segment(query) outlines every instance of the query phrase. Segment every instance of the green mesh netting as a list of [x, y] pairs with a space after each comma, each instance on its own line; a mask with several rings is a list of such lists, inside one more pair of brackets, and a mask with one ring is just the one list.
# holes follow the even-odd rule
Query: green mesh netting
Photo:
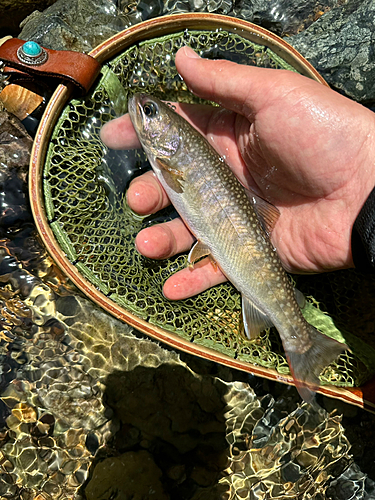
[[[60, 246], [80, 273], [110, 299], [139, 317], [200, 345], [212, 348], [234, 358], [275, 369], [282, 375], [290, 372], [278, 334], [273, 330], [265, 332], [255, 341], [246, 340], [240, 333], [240, 297], [237, 291], [228, 283], [210, 289], [194, 298], [172, 303], [165, 299], [162, 293], [162, 286], [168, 276], [186, 265], [186, 255], [159, 262], [144, 258], [135, 251], [134, 240], [137, 233], [146, 226], [173, 217], [173, 210], [168, 210], [151, 217], [138, 217], [126, 205], [125, 192], [131, 178], [149, 168], [145, 155], [141, 151], [114, 152], [107, 149], [99, 140], [99, 131], [104, 123], [126, 112], [128, 97], [137, 91], [145, 91], [159, 97], [187, 102], [197, 102], [177, 73], [174, 63], [174, 55], [182, 45], [189, 45], [204, 57], [227, 58], [239, 63], [295, 70], [268, 48], [224, 31], [186, 31], [146, 41], [133, 46], [111, 61], [103, 68], [101, 79], [92, 93], [82, 100], [72, 100], [65, 108], [53, 132], [44, 169], [44, 193], [47, 218]], [[325, 333], [343, 342], [342, 331], [354, 354], [347, 352], [321, 374], [321, 382], [342, 386], [359, 386], [375, 372], [375, 352], [369, 344], [374, 343], [367, 334], [374, 330], [374, 294], [368, 292], [363, 300], [363, 290], [374, 290], [374, 280], [354, 272], [340, 272], [327, 275], [298, 278], [297, 285], [310, 299], [304, 311], [307, 320]], [[355, 335], [366, 334], [366, 344]]]

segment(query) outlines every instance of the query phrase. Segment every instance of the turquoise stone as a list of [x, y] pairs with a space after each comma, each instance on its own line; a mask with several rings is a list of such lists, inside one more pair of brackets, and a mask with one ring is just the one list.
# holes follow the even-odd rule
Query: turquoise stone
[[31, 57], [35, 57], [41, 54], [42, 53], [42, 49], [38, 43], [32, 41], [28, 41], [22, 46], [22, 50], [24, 54]]

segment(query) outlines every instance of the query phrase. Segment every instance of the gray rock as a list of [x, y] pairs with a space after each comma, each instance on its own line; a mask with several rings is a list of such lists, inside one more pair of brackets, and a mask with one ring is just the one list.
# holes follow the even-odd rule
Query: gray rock
[[120, 13], [113, 0], [103, 0], [99, 2], [94, 0], [59, 0], [43, 12], [35, 12], [23, 21], [22, 28], [19, 38], [26, 40], [33, 40], [46, 47], [56, 50], [71, 50], [88, 52], [101, 43], [120, 31], [140, 20]]
[[347, 3], [328, 12], [304, 31], [286, 39], [296, 49], [318, 70], [331, 86], [359, 102], [372, 102], [375, 98], [375, 56], [373, 48], [375, 40], [374, 22], [375, 18], [375, 3], [371, 0], [349, 0]]
[[22, 174], [26, 174], [29, 162], [29, 157], [32, 144], [32, 140], [19, 120], [13, 115], [7, 112], [0, 103], [0, 178], [2, 179], [6, 177], [10, 169], [15, 168], [19, 170]]
[[[197, 12], [208, 12], [233, 16], [253, 22], [281, 36], [294, 34], [306, 28], [323, 14], [338, 4], [341, 0], [278, 0], [277, 2], [268, 0], [207, 0], [164, 0], [164, 3], [160, 0], [138, 0], [134, 3], [127, 0], [121, 0], [119, 6], [122, 11], [129, 12], [135, 8], [141, 15], [143, 20], [158, 16], [162, 12], [166, 14]], [[163, 3], [163, 8], [159, 4]]]
[[236, 2], [233, 10], [233, 15], [255, 23], [281, 36], [294, 34], [304, 29], [318, 19], [320, 15], [334, 7], [340, 2], [337, 0], [280, 0], [275, 2], [264, 0], [255, 0], [250, 2], [247, 0], [242, 0]]
[[36, 9], [42, 10], [53, 4], [55, 0], [1, 0], [0, 5], [0, 38], [7, 35], [17, 36], [19, 29], [19, 25], [22, 20]]
[[2, 109], [0, 104], [0, 211], [0, 233], [2, 236], [6, 228], [20, 221], [31, 221], [32, 219], [28, 202], [26, 178], [32, 144], [32, 140], [19, 120], [13, 115]]

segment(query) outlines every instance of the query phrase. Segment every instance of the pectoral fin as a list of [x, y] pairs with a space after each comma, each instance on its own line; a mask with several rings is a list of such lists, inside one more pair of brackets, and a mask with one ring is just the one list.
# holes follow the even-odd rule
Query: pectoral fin
[[166, 163], [163, 159], [159, 158], [155, 158], [155, 163], [160, 169], [162, 173], [165, 180], [169, 187], [178, 193], [183, 193], [183, 188], [182, 183], [184, 180], [184, 176], [182, 171], [172, 167]]
[[280, 215], [279, 210], [273, 205], [253, 192], [252, 190], [244, 189], [257, 214], [260, 222], [262, 226], [266, 233], [270, 236], [275, 225]]
[[259, 334], [267, 328], [273, 327], [273, 324], [269, 318], [255, 305], [246, 297], [242, 294], [242, 314], [244, 329], [246, 336], [250, 339], [254, 339], [259, 336]]
[[203, 257], [208, 256], [211, 254], [211, 253], [208, 247], [203, 243], [198, 240], [197, 240], [192, 247], [188, 255], [188, 262], [189, 266], [191, 266], [197, 261]]

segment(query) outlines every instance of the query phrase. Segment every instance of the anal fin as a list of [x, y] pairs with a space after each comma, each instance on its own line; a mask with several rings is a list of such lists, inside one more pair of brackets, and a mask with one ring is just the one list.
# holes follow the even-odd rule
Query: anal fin
[[273, 327], [273, 324], [266, 314], [264, 313], [246, 297], [242, 294], [242, 314], [244, 330], [246, 335], [248, 339], [254, 339], [259, 336], [259, 334], [267, 328]]

